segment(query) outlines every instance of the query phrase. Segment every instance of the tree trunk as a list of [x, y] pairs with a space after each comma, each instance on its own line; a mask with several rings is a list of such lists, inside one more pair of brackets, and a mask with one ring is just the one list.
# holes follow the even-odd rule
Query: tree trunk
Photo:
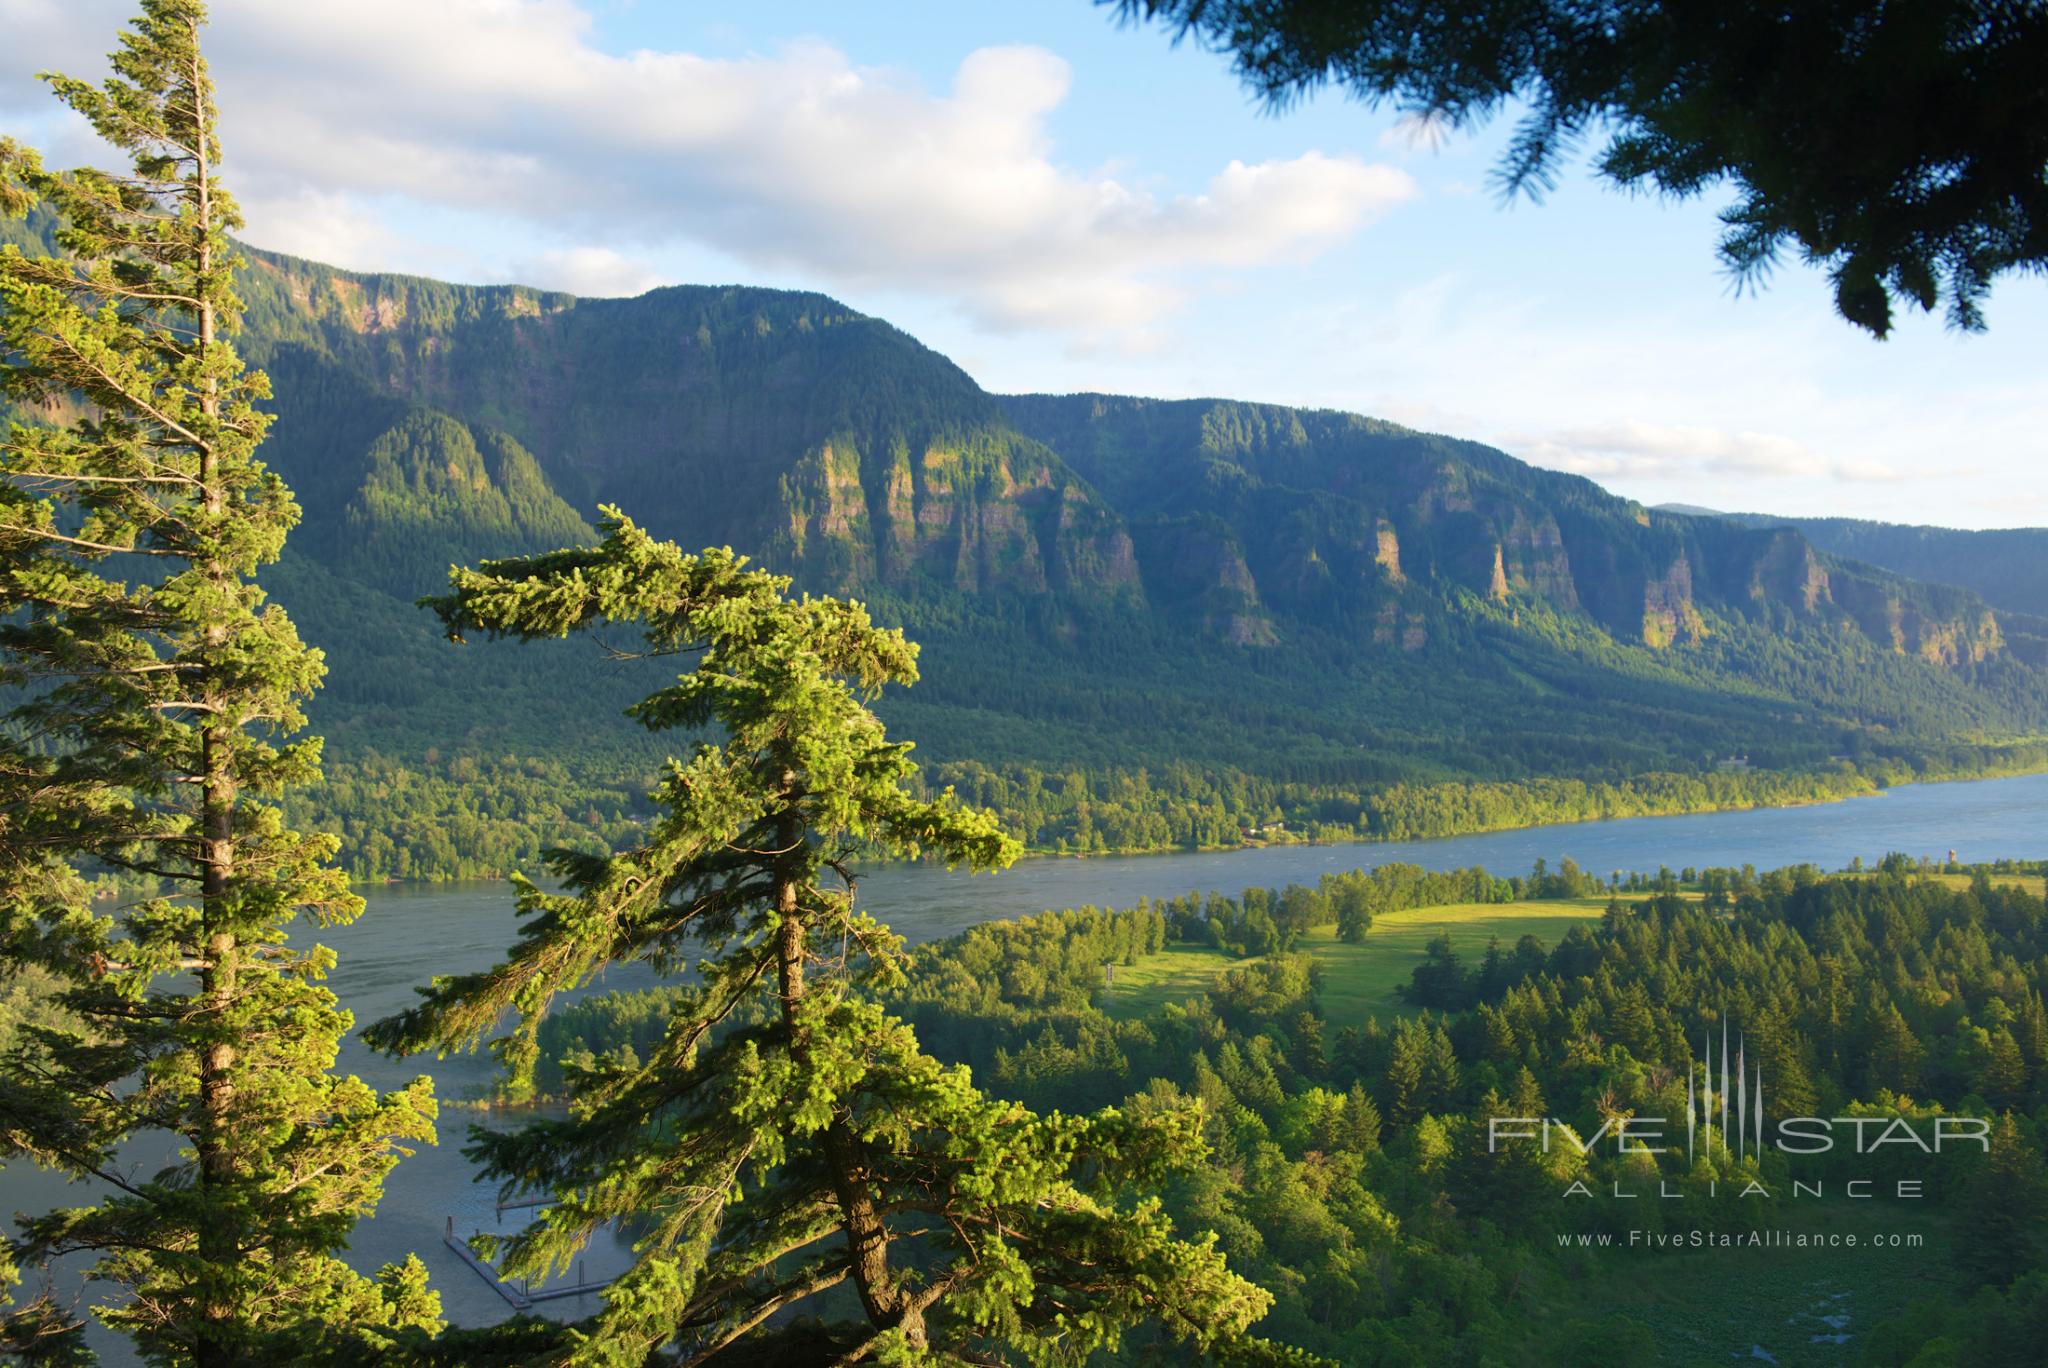
[[[224, 744], [212, 727], [203, 732], [202, 925], [204, 969], [201, 976], [202, 1014], [209, 1031], [231, 1010], [237, 987], [236, 936], [225, 923], [225, 901], [235, 853], [232, 829], [235, 785], [223, 762]], [[200, 1064], [198, 1135], [195, 1144], [203, 1211], [210, 1210], [215, 1193], [224, 1197], [234, 1180], [234, 1158], [229, 1121], [236, 1091], [232, 1071], [237, 1052], [225, 1036], [210, 1041], [203, 1049]], [[230, 1349], [217, 1327], [233, 1317], [233, 1307], [216, 1294], [209, 1299], [193, 1352], [196, 1368], [215, 1368], [233, 1361]], [[202, 1217], [197, 1233], [199, 1257], [212, 1269], [230, 1269], [240, 1256], [238, 1233], [228, 1222]]]
[[[202, 661], [203, 699], [217, 710], [208, 712], [201, 734], [201, 958], [206, 965], [201, 974], [202, 1018], [209, 1032], [217, 1031], [232, 1007], [237, 991], [237, 938], [228, 914], [228, 894], [235, 860], [234, 815], [237, 795], [231, 727], [222, 721], [226, 700], [214, 674], [229, 639], [225, 623], [206, 627]], [[224, 1032], [203, 1047], [200, 1061], [198, 1134], [194, 1139], [203, 1214], [213, 1209], [212, 1195], [231, 1189], [236, 1175], [230, 1121], [235, 1095], [235, 1048]], [[215, 344], [217, 321], [212, 303], [205, 298], [212, 269], [209, 131], [201, 114], [205, 75], [199, 63], [195, 24], [190, 96], [195, 114], [195, 231], [199, 240], [196, 273], [202, 300], [196, 321], [200, 357], [205, 358]], [[229, 1326], [235, 1308], [217, 1289], [209, 1294], [193, 1348], [195, 1368], [219, 1368], [234, 1361]], [[241, 1258], [238, 1230], [230, 1223], [203, 1215], [196, 1236], [199, 1255], [208, 1269], [226, 1272]], [[217, 451], [209, 444], [199, 447], [199, 475], [205, 511], [211, 519], [220, 516], [226, 502]], [[220, 587], [231, 577], [230, 568], [217, 559], [201, 562], [202, 571]], [[209, 417], [218, 418], [217, 382], [209, 379], [200, 405]]]
[[[827, 1126], [818, 1140], [842, 1216], [842, 1226], [849, 1249], [851, 1274], [861, 1303], [871, 1323], [880, 1328], [900, 1328], [915, 1348], [927, 1344], [922, 1311], [892, 1283], [888, 1255], [889, 1234], [869, 1188], [858, 1139], [842, 1114]], [[792, 1056], [801, 1068], [807, 1067], [809, 1051], [806, 1033], [796, 1023], [796, 1011], [804, 993], [806, 937], [799, 901], [803, 832], [801, 820], [792, 809], [782, 820], [778, 844], [786, 851], [774, 885], [780, 921], [777, 940], [778, 982], [784, 1019], [790, 1034]], [[793, 774], [785, 778], [786, 791], [795, 787]]]

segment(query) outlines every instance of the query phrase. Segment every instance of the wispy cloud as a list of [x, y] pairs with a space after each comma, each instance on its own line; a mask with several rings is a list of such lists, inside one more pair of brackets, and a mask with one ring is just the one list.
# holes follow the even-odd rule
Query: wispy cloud
[[630, 297], [676, 281], [645, 263], [605, 247], [589, 245], [548, 250], [514, 263], [514, 278], [529, 284], [588, 297]]
[[[344, 5], [215, 0], [209, 48], [220, 87], [231, 178], [248, 202], [252, 241], [363, 265], [375, 246], [354, 222], [383, 197], [517, 217], [578, 240], [649, 248], [688, 242], [757, 266], [848, 286], [944, 296], [990, 328], [1042, 328], [1109, 342], [1145, 336], [1213, 275], [1304, 259], [1345, 240], [1419, 190], [1400, 168], [1316, 152], [1250, 164], [1230, 160], [1190, 193], [1160, 193], [1138, 173], [1075, 169], [1058, 160], [1047, 119], [1066, 100], [1073, 75], [1061, 57], [1037, 47], [988, 47], [965, 56], [946, 91], [930, 91], [902, 71], [858, 65], [833, 46], [807, 41], [772, 55], [720, 60], [677, 51], [605, 52], [594, 44], [590, 14], [569, 0], [360, 0]], [[10, 67], [40, 64], [96, 69], [129, 0], [0, 0], [0, 23], [12, 36]], [[574, 247], [555, 268], [587, 273], [599, 263]], [[0, 102], [20, 105], [20, 72], [9, 71]], [[608, 289], [629, 278], [604, 269]]]
[[1679, 426], [1629, 420], [1605, 425], [1510, 437], [1506, 445], [1533, 462], [1595, 478], [1717, 475], [1753, 478], [1819, 477], [1852, 482], [1891, 482], [1913, 477], [1878, 461], [1832, 459], [1790, 437], [1770, 432], [1729, 430], [1704, 426]]

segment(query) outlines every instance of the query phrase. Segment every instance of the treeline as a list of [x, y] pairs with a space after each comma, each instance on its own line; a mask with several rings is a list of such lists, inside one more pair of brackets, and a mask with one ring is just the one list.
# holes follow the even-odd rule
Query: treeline
[[1083, 854], [1232, 846], [1255, 840], [1409, 840], [1559, 823], [1830, 801], [1876, 792], [1893, 777], [1889, 767], [1840, 764], [1817, 770], [1656, 773], [1611, 782], [1539, 777], [1513, 781], [1402, 782], [1375, 788], [1285, 782], [1238, 772], [1197, 771], [1176, 765], [1162, 770], [1046, 773], [1024, 765], [993, 768], [972, 761], [934, 766], [934, 781], [955, 787], [968, 800], [1001, 813], [1007, 825], [1034, 849]]
[[421, 761], [409, 763], [373, 751], [328, 763], [322, 785], [290, 795], [285, 805], [287, 819], [304, 828], [332, 832], [341, 839], [340, 864], [358, 882], [495, 878], [539, 866], [542, 850], [551, 846], [613, 849], [629, 840], [643, 818], [651, 778], [621, 782], [616, 767], [600, 767], [531, 756], [444, 756], [430, 749]]
[[[1393, 784], [1376, 790], [1275, 781], [1240, 771], [1168, 766], [1160, 770], [1062, 771], [962, 762], [933, 766], [931, 788], [952, 787], [969, 803], [995, 811], [1007, 831], [1041, 853], [1090, 854], [1231, 848], [1253, 843], [1386, 841], [1436, 838], [1541, 825], [1838, 801], [1906, 782], [2026, 772], [2048, 767], [2048, 746], [1965, 749], [1912, 761], [1894, 758], [1844, 762], [1820, 770], [1659, 773], [1609, 782], [1557, 778]], [[323, 786], [292, 798], [288, 811], [294, 822], [341, 836], [340, 863], [359, 881], [491, 878], [534, 867], [546, 846], [610, 847], [634, 828], [653, 778], [620, 754], [566, 759], [542, 753], [447, 754], [433, 748], [411, 761], [372, 750], [331, 760]]]
[[1877, 792], [1883, 781], [1849, 765], [1821, 770], [1796, 772], [1734, 771], [1693, 774], [1661, 773], [1610, 783], [1551, 778], [1515, 783], [1456, 783], [1398, 786], [1366, 798], [1359, 819], [1360, 834], [1376, 839], [1401, 840], [1559, 823], [1730, 810], [1832, 801]]
[[934, 780], [1001, 814], [1009, 828], [1034, 849], [1065, 853], [1112, 853], [1238, 845], [1252, 840], [1413, 840], [1551, 824], [1829, 802], [1876, 793], [1896, 783], [2027, 772], [2048, 768], [2048, 745], [1958, 748], [1915, 757], [1870, 757], [1799, 770], [1735, 769], [1694, 772], [1659, 772], [1611, 781], [1542, 777], [1498, 781], [1460, 780], [1349, 787], [1273, 780], [1241, 772], [1196, 771], [1179, 765], [1152, 770], [1048, 773], [1025, 766], [991, 767], [968, 761], [934, 766]]

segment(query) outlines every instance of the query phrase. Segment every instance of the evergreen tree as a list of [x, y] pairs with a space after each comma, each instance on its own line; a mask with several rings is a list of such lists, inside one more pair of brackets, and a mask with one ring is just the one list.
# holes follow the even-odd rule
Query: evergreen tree
[[1729, 0], [1454, 0], [1100, 0], [1131, 20], [1155, 20], [1231, 54], [1242, 78], [1276, 105], [1332, 83], [1373, 104], [1392, 101], [1440, 129], [1476, 124], [1510, 104], [1526, 111], [1499, 172], [1504, 191], [1539, 193], [1555, 183], [1559, 162], [1592, 133], [1610, 137], [1597, 168], [1619, 184], [1688, 197], [1725, 183], [1735, 191], [1720, 254], [1746, 280], [1761, 279], [1788, 248], [1829, 270], [1841, 316], [1881, 337], [1891, 329], [1896, 302], [1931, 309], [1944, 300], [1955, 326], [1983, 327], [1981, 304], [1998, 274], [2039, 271], [2048, 259], [2048, 113], [2038, 76], [2048, 57], [2048, 5], [1967, 0], [1846, 0], [1801, 6]]
[[2042, 1216], [2048, 1209], [2048, 1179], [2039, 1153], [2029, 1143], [2010, 1112], [1998, 1120], [1990, 1138], [1989, 1151], [1981, 1167], [1965, 1183], [1960, 1205], [1962, 1216], [1959, 1228], [1966, 1236], [1959, 1249], [1958, 1263], [1977, 1281], [1994, 1285], [2006, 1284], [2036, 1266], [2039, 1255], [2038, 1233]]
[[1493, 1119], [1539, 1117], [1541, 1113], [1520, 1110], [1521, 1103], [1504, 1100], [1494, 1089], [1488, 1089], [1479, 1101], [1468, 1126], [1460, 1133], [1456, 1175], [1451, 1187], [1461, 1208], [1504, 1226], [1514, 1226], [1526, 1218], [1536, 1201], [1549, 1187], [1542, 1149], [1533, 1141], [1519, 1138], [1500, 1139], [1495, 1132]]
[[1818, 1096], [1807, 1065], [1805, 1043], [1795, 1034], [1788, 1011], [1775, 1005], [1765, 1009], [1758, 1015], [1754, 1029], [1749, 1034], [1748, 1045], [1756, 1064], [1770, 1084], [1773, 1107], [1789, 1115], [1808, 1115], [1818, 1103]]
[[1354, 1084], [1344, 1098], [1340, 1123], [1341, 1142], [1344, 1148], [1359, 1154], [1371, 1154], [1377, 1152], [1380, 1145], [1381, 1119], [1377, 1106], [1362, 1085]]
[[1447, 931], [1432, 938], [1425, 947], [1425, 960], [1412, 971], [1406, 995], [1420, 1006], [1449, 1011], [1459, 1010], [1471, 1004], [1473, 985], [1471, 975], [1454, 948]]
[[1397, 1021], [1390, 1055], [1384, 1076], [1388, 1102], [1387, 1117], [1398, 1125], [1411, 1124], [1427, 1111], [1429, 1099], [1426, 1076], [1429, 1063], [1430, 1036], [1426, 1028], [1407, 1018]]
[[980, 870], [1006, 866], [1018, 851], [987, 814], [911, 793], [909, 745], [890, 742], [864, 699], [915, 676], [916, 649], [853, 602], [786, 596], [787, 583], [725, 550], [688, 556], [606, 509], [603, 545], [459, 570], [436, 608], [452, 634], [555, 638], [602, 623], [638, 626], [650, 652], [693, 655], [694, 668], [632, 709], [643, 725], [711, 733], [688, 762], [669, 761], [644, 843], [609, 856], [557, 851], [548, 860], [564, 891], [519, 883], [524, 932], [505, 963], [486, 973], [437, 981], [417, 1008], [374, 1029], [375, 1042], [396, 1050], [473, 1046], [511, 1009], [519, 1022], [495, 1047], [516, 1081], [531, 1077], [539, 1022], [553, 998], [621, 961], [698, 974], [645, 1060], [618, 1055], [570, 1072], [571, 1118], [475, 1138], [473, 1151], [510, 1190], [553, 1192], [554, 1205], [502, 1250], [507, 1275], [540, 1277], [563, 1268], [601, 1224], [633, 1222], [641, 1254], [571, 1355], [576, 1363], [638, 1364], [656, 1347], [679, 1340], [690, 1363], [713, 1358], [781, 1311], [849, 1283], [865, 1318], [846, 1348], [850, 1357], [1002, 1345], [1035, 1362], [1078, 1362], [1147, 1318], [1200, 1347], [1239, 1335], [1270, 1299], [1227, 1271], [1213, 1247], [1177, 1241], [1148, 1185], [1203, 1155], [1197, 1111], [1046, 1117], [979, 1094], [963, 1069], [939, 1066], [873, 997], [903, 981], [899, 942], [856, 904], [855, 862], [862, 856], [928, 854]]
[[1908, 1095], [1918, 1086], [1924, 1050], [1895, 1004], [1889, 1002], [1872, 1014], [1866, 1028], [1864, 1052], [1864, 1074], [1869, 1090], [1882, 1088]]
[[2037, 1070], [2048, 1064], [2048, 1014], [2039, 993], [2030, 993], [2019, 1011], [2016, 1027], [2016, 1041], [2020, 1044], [2025, 1062]]
[[1509, 1104], [1512, 1110], [1509, 1114], [1521, 1117], [1543, 1117], [1547, 1115], [1547, 1109], [1538, 1080], [1526, 1065], [1517, 1069]]
[[1424, 1071], [1424, 1086], [1431, 1110], [1438, 1110], [1454, 1103], [1460, 1088], [1460, 1067], [1453, 1043], [1440, 1021], [1431, 1029]]
[[1608, 1025], [1613, 1038], [1629, 1050], [1631, 1056], [1639, 1060], [1653, 1060], [1656, 1055], [1656, 1026], [1648, 995], [1640, 983], [1630, 983], [1620, 989], [1608, 1014]]
[[[266, 378], [244, 370], [228, 340], [242, 309], [233, 287], [235, 206], [217, 180], [214, 97], [197, 38], [204, 11], [194, 0], [146, 0], [102, 87], [51, 76], [58, 97], [134, 163], [129, 173], [47, 172], [31, 151], [4, 147], [5, 208], [17, 214], [40, 202], [60, 215], [62, 257], [0, 253], [0, 375], [20, 414], [0, 447], [0, 675], [18, 699], [0, 753], [0, 902], [6, 955], [58, 976], [61, 1006], [80, 1025], [34, 1024], [0, 1066], [0, 1132], [7, 1152], [96, 1185], [101, 1201], [29, 1219], [13, 1251], [23, 1263], [81, 1250], [94, 1255], [90, 1276], [119, 1289], [94, 1308], [102, 1321], [131, 1335], [150, 1362], [206, 1365], [363, 1357], [438, 1319], [417, 1260], [368, 1280], [335, 1257], [406, 1141], [432, 1141], [433, 1101], [424, 1080], [388, 1096], [330, 1072], [348, 1018], [322, 983], [333, 952], [287, 944], [286, 926], [302, 913], [328, 925], [353, 919], [363, 905], [329, 864], [335, 841], [288, 831], [268, 800], [319, 778], [319, 740], [290, 740], [325, 667], [251, 578], [277, 556], [298, 511], [284, 485], [254, 457], [265, 430]], [[77, 869], [120, 870], [156, 889], [109, 919], [92, 915]], [[131, 1173], [118, 1154], [129, 1139], [169, 1133], [182, 1148], [156, 1172]]]
[[2015, 1107], [2023, 1102], [2028, 1090], [2028, 1069], [2017, 1041], [2009, 1029], [2001, 1026], [1990, 1033], [1988, 1054], [1979, 1082], [1986, 1097], [2000, 1107]]

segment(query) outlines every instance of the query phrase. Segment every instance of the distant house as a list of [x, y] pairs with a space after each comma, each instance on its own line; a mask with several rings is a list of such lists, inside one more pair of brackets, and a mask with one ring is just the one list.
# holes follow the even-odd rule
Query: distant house
[[1715, 770], [1722, 772], [1744, 772], [1750, 770], [1751, 766], [1749, 758], [1744, 756], [1726, 756], [1715, 762]]

